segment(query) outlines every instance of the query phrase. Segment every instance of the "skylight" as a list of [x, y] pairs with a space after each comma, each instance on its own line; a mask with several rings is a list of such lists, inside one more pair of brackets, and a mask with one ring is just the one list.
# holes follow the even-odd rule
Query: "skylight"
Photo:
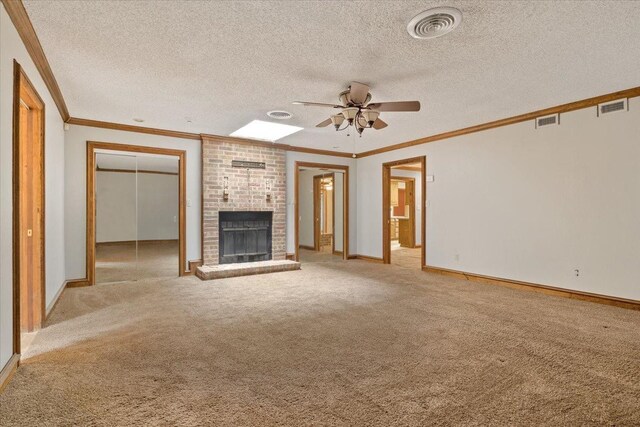
[[257, 120], [253, 120], [253, 121], [230, 134], [230, 136], [236, 137], [254, 139], [273, 142], [304, 129], [300, 127], [283, 124]]

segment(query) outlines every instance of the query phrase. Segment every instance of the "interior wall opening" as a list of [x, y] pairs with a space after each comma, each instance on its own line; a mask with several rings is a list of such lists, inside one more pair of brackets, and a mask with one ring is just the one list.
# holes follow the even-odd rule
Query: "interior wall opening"
[[426, 160], [422, 157], [383, 164], [383, 263], [389, 263], [407, 268], [420, 269], [425, 265], [424, 229], [425, 225], [425, 172]]
[[296, 207], [296, 224], [295, 228], [296, 242], [296, 259], [304, 261], [322, 261], [346, 259], [348, 254], [348, 170], [346, 166], [303, 164], [298, 163], [296, 167], [295, 203]]

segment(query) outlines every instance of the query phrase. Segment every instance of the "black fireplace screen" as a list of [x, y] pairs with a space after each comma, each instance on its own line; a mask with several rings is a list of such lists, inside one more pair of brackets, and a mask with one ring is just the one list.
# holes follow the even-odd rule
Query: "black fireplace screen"
[[268, 211], [219, 211], [219, 264], [239, 263], [268, 260], [272, 259], [272, 212]]

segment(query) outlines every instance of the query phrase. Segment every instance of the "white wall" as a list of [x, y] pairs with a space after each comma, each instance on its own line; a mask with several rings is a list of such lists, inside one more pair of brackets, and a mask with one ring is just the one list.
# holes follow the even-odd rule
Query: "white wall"
[[422, 225], [421, 216], [422, 210], [421, 206], [422, 190], [422, 184], [421, 173], [412, 171], [397, 169], [392, 169], [391, 174], [393, 176], [405, 177], [414, 178], [415, 183], [415, 187], [414, 191], [415, 195], [415, 241], [416, 245], [421, 245], [421, 231]]
[[200, 222], [201, 178], [200, 174], [201, 164], [201, 146], [200, 141], [97, 128], [73, 125], [66, 133], [65, 168], [65, 215], [66, 231], [65, 235], [66, 251], [66, 271], [67, 279], [86, 277], [85, 261], [86, 215], [86, 141], [97, 141], [186, 150], [187, 209], [186, 218], [187, 260], [200, 259]]
[[0, 247], [0, 370], [12, 355], [12, 298], [12, 138], [13, 60], [17, 59], [45, 103], [45, 219], [46, 306], [50, 305], [65, 281], [64, 210], [64, 183], [65, 149], [63, 123], [55, 104], [38, 72], [30, 58], [4, 8], [0, 6]]
[[300, 172], [299, 179], [299, 244], [303, 246], [314, 246], [314, 225], [313, 186], [314, 176], [320, 173], [316, 170], [306, 170]]
[[[630, 111], [613, 113], [597, 118], [595, 107], [562, 114], [560, 125], [537, 129], [531, 121], [358, 159], [357, 169], [358, 193], [358, 253], [381, 257], [381, 163], [422, 155], [427, 155], [427, 174], [435, 177], [434, 182], [427, 183], [427, 265], [638, 300], [640, 293], [637, 276], [640, 252], [640, 98], [631, 98]], [[580, 269], [580, 277], [575, 276], [574, 269]]]
[[357, 179], [357, 174], [356, 159], [319, 155], [289, 151], [286, 153], [287, 197], [287, 253], [295, 253], [294, 220], [294, 187], [295, 165], [296, 161], [307, 162], [341, 165], [349, 166], [349, 254], [358, 254], [357, 214], [358, 216]]

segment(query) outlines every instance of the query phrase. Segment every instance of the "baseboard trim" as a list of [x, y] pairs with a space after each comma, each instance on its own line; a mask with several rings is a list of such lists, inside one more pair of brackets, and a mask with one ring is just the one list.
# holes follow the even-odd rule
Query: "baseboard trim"
[[188, 261], [188, 263], [189, 271], [185, 272], [184, 276], [185, 275], [195, 275], [195, 274], [197, 267], [202, 266], [203, 264], [203, 260], [199, 259], [197, 260], [192, 260]]
[[65, 281], [62, 285], [60, 289], [58, 291], [53, 300], [46, 309], [45, 314], [45, 322], [49, 317], [50, 313], [51, 313], [58, 303], [63, 293], [67, 286], [68, 282], [69, 281]]
[[343, 251], [334, 250], [333, 253], [335, 255], [343, 256], [341, 255], [343, 255]]
[[65, 286], [66, 288], [70, 288], [83, 287], [90, 286], [88, 279], [84, 278], [80, 278], [82, 279], [73, 279], [67, 280]]
[[425, 266], [422, 271], [439, 274], [481, 283], [508, 287], [514, 289], [524, 290], [542, 293], [550, 295], [608, 305], [635, 310], [640, 310], [640, 301], [610, 296], [580, 291], [570, 290], [552, 286], [538, 284], [477, 274], [437, 267]]
[[295, 260], [295, 253], [286, 253], [286, 255], [285, 259], [288, 260]]
[[316, 250], [315, 247], [306, 245], [299, 245], [299, 248], [304, 249], [315, 251]]
[[14, 353], [4, 367], [0, 372], [0, 392], [1, 394], [9, 383], [16, 371], [19, 364], [20, 359], [20, 355]]
[[366, 261], [378, 263], [382, 263], [384, 262], [383, 258], [370, 256], [357, 254], [358, 255], [351, 255], [350, 254], [349, 259], [353, 259], [353, 258]]

